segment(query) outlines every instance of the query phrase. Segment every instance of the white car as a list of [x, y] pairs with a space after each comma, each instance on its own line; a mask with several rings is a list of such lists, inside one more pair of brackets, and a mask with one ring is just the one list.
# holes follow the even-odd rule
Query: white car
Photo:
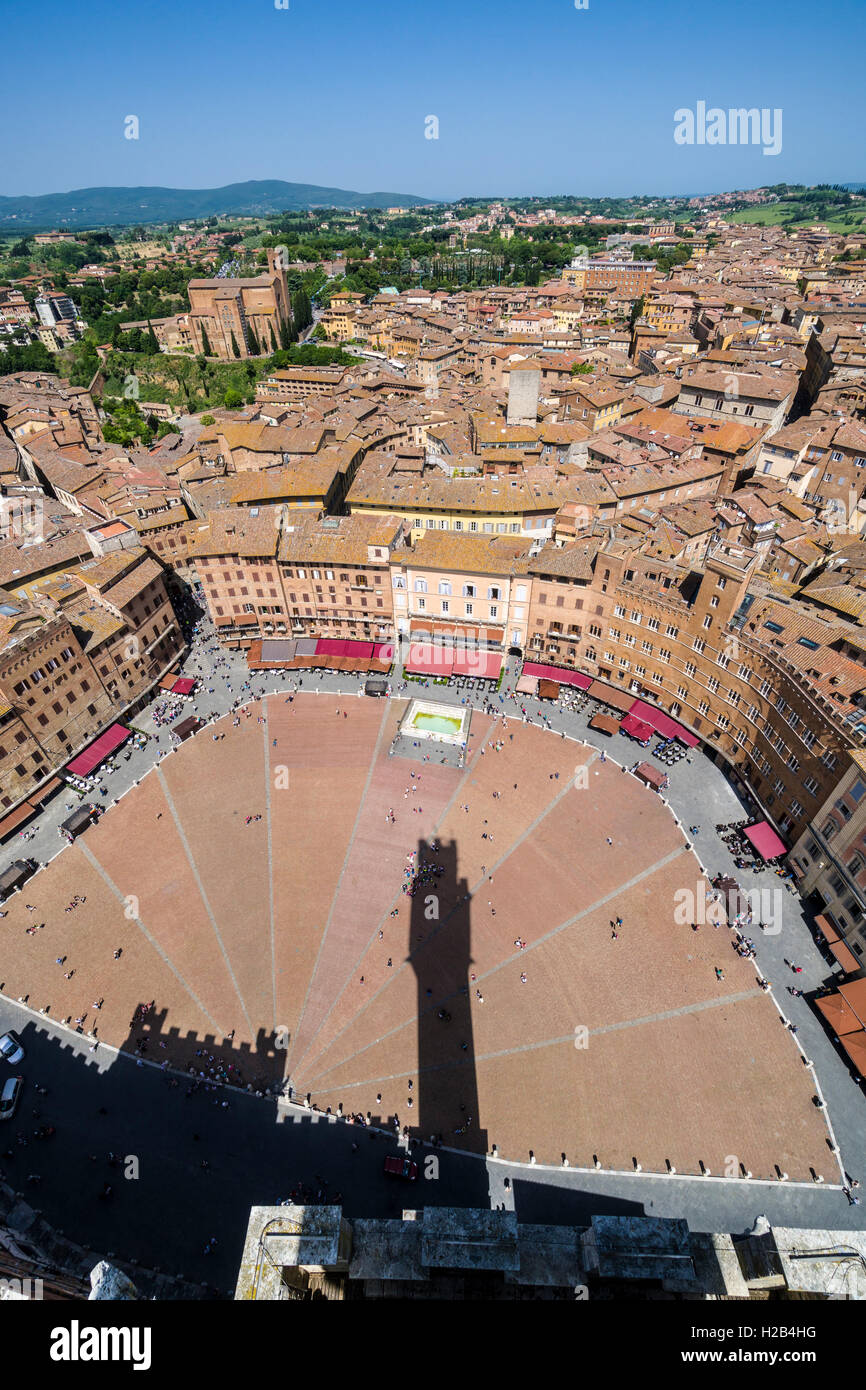
[[11, 1065], [16, 1066], [24, 1059], [25, 1052], [16, 1034], [11, 1030], [0, 1036], [0, 1056]]
[[0, 1121], [11, 1119], [17, 1107], [24, 1081], [24, 1077], [19, 1075], [8, 1079], [3, 1086], [0, 1096]]

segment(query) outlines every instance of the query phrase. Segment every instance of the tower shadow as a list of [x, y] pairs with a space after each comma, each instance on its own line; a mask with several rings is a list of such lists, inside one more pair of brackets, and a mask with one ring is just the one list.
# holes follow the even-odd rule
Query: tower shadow
[[[418, 1140], [424, 1145], [427, 1170], [440, 1173], [449, 1161], [448, 1148], [464, 1149], [484, 1157], [489, 1148], [488, 1134], [481, 1123], [472, 1012], [476, 986], [472, 981], [471, 921], [472, 907], [467, 880], [459, 875], [457, 842], [419, 840], [416, 847], [416, 873], [408, 887], [412, 899], [407, 959], [416, 976], [417, 1022], [417, 1079], [411, 1098], [414, 1104], [391, 1122], [403, 1138], [413, 1141], [419, 1163]], [[485, 1164], [462, 1165], [466, 1174], [461, 1181], [460, 1206], [486, 1206], [489, 1201], [489, 1186]], [[431, 1152], [436, 1154], [436, 1164], [428, 1163]]]

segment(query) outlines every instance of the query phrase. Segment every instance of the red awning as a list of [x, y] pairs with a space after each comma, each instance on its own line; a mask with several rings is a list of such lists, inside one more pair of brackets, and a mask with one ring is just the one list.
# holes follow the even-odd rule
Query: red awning
[[187, 695], [191, 694], [196, 684], [196, 680], [192, 678], [180, 678], [176, 680], [171, 688], [172, 693], [178, 695]]
[[698, 745], [699, 739], [681, 724], [662, 710], [646, 701], [638, 699], [634, 701], [629, 712], [644, 722], [649, 724], [661, 736], [670, 739], [676, 738], [686, 746], [693, 747]]
[[407, 670], [415, 673], [447, 678], [453, 673], [455, 649], [430, 643], [411, 643], [407, 660], [403, 663]]
[[773, 859], [788, 852], [787, 847], [769, 823], [765, 821], [745, 829], [744, 834], [761, 856], [766, 860]]
[[585, 690], [589, 688], [592, 683], [592, 678], [582, 673], [548, 664], [525, 662], [522, 669], [522, 674], [535, 678], [555, 680], [559, 683], [578, 687]]
[[107, 730], [85, 751], [67, 765], [67, 771], [77, 776], [85, 777], [129, 738], [131, 732], [119, 724], [114, 724]]
[[372, 654], [372, 659], [378, 662], [384, 662], [393, 663], [395, 656], [395, 646], [393, 642], [375, 643]]
[[353, 639], [324, 638], [318, 640], [316, 648], [316, 656], [322, 656], [329, 655], [339, 657], [347, 657], [370, 658], [374, 651], [374, 643]]
[[651, 739], [654, 732], [652, 726], [630, 713], [623, 718], [620, 727], [621, 731], [643, 743]]
[[474, 649], [466, 650], [454, 648], [453, 675], [463, 675], [478, 679], [496, 679], [499, 675], [503, 659], [501, 655], [480, 649]]

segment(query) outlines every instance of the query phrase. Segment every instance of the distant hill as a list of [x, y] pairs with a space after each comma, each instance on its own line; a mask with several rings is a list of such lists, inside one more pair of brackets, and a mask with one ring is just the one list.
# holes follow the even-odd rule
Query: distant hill
[[349, 209], [374, 209], [392, 206], [413, 207], [436, 201], [413, 195], [385, 192], [363, 193], [272, 179], [232, 184], [216, 189], [178, 189], [159, 187], [97, 187], [31, 197], [0, 197], [0, 229], [23, 231], [63, 227], [76, 228], [168, 222], [225, 215], [262, 215], [321, 207], [337, 207]]

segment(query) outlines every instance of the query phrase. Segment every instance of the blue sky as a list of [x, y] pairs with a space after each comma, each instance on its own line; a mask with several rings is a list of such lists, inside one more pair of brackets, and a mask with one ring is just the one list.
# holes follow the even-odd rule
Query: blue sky
[[[0, 26], [10, 79], [0, 92], [0, 193], [16, 196], [111, 184], [207, 187], [255, 178], [278, 178], [365, 191], [383, 190], [451, 199], [464, 195], [576, 192], [591, 195], [712, 191], [780, 182], [865, 181], [863, 55], [866, 48], [865, 0], [828, 0], [818, 7], [801, 0], [725, 0], [703, 7], [690, 0], [590, 0], [583, 11], [567, 0], [292, 0], [283, 11], [271, 0], [155, 0], [134, 4], [103, 0], [44, 0], [36, 7], [0, 3]], [[782, 153], [764, 157], [760, 146], [680, 146], [673, 141], [674, 112], [703, 100], [709, 106], [783, 109]], [[139, 117], [140, 139], [124, 139], [124, 117]], [[425, 139], [425, 116], [438, 116], [439, 139]]]

